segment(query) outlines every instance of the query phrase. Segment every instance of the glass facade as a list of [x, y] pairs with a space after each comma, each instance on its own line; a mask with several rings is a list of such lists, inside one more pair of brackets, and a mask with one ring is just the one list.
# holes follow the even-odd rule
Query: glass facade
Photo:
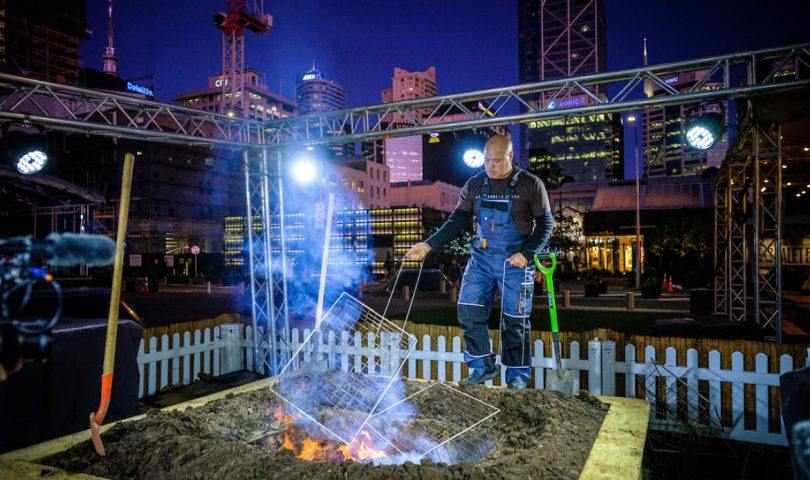
[[[401, 258], [412, 245], [424, 239], [428, 230], [426, 224], [439, 218], [433, 219], [434, 215], [419, 207], [396, 208], [365, 210], [346, 210], [336, 212], [330, 240], [330, 265], [339, 266], [348, 262], [370, 266], [370, 273], [377, 275], [385, 274], [384, 263], [387, 251], [391, 253], [393, 258]], [[243, 271], [247, 263], [246, 223], [244, 215], [224, 218], [224, 259], [226, 268]], [[293, 266], [304, 258], [304, 250], [311, 247], [311, 240], [306, 237], [312, 226], [302, 212], [285, 215], [287, 259]], [[280, 248], [280, 237], [275, 227], [272, 234], [273, 248]], [[256, 216], [253, 221], [253, 228], [257, 233], [263, 228], [261, 220]], [[405, 262], [405, 268], [418, 268], [419, 262]], [[376, 258], [368, 258], [372, 250], [376, 250]]]
[[596, 114], [530, 122], [528, 126], [529, 158], [529, 170], [545, 180], [551, 178], [573, 177], [578, 182], [623, 178], [623, 160], [621, 134], [612, 114]]

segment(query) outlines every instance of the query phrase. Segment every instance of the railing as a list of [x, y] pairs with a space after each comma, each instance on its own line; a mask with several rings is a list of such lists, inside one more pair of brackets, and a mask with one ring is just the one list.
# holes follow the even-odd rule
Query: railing
[[[779, 374], [804, 366], [810, 366], [810, 347], [802, 360], [783, 353], [778, 360], [778, 372], [768, 372], [769, 358], [763, 353], [754, 354], [754, 370], [745, 370], [745, 355], [739, 351], [730, 352], [730, 360], [717, 350], [708, 351], [708, 366], [699, 366], [699, 352], [693, 348], [686, 349], [684, 362], [678, 362], [678, 350], [674, 347], [659, 349], [649, 345], [643, 348], [643, 361], [637, 361], [636, 345], [626, 344], [624, 350], [624, 361], [617, 361], [616, 341], [593, 339], [582, 345], [575, 340], [569, 343], [562, 367], [579, 372], [574, 379], [574, 390], [583, 389], [595, 395], [614, 395], [645, 399], [644, 390], [654, 390], [657, 382], [663, 382], [667, 386], [682, 380], [685, 388], [677, 389], [679, 395], [665, 401], [688, 403], [687, 418], [689, 422], [702, 422], [695, 407], [701, 398], [707, 399], [712, 417], [721, 425], [731, 439], [775, 445], [787, 445], [778, 407]], [[244, 369], [253, 369], [253, 333], [251, 327], [238, 324], [226, 324], [219, 327], [173, 335], [171, 342], [167, 335], [149, 338], [147, 352], [142, 340], [138, 357], [141, 379], [139, 398], [154, 394], [167, 387], [193, 383], [201, 374], [218, 375]], [[423, 335], [408, 359], [402, 373], [404, 377], [445, 381], [458, 381], [466, 375], [461, 338]], [[323, 337], [319, 353], [326, 361], [344, 365], [349, 363], [337, 361], [339, 356], [353, 355], [368, 356], [376, 353], [356, 342], [351, 353], [335, 335]], [[532, 386], [543, 389], [547, 369], [556, 368], [552, 355], [545, 356], [544, 341], [539, 339], [534, 342]], [[653, 359], [666, 367], [660, 378], [639, 377]], [[310, 332], [293, 329], [290, 347], [295, 352]], [[499, 384], [504, 385], [505, 377], [502, 373]], [[725, 364], [732, 368], [721, 368]]]

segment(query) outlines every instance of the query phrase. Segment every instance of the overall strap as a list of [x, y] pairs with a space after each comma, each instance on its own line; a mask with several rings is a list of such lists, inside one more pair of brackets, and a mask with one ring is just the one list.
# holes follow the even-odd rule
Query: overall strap
[[507, 198], [511, 198], [514, 193], [516, 185], [517, 184], [519, 175], [522, 171], [522, 170], [516, 167], [515, 172], [511, 178], [505, 194]]
[[490, 188], [488, 176], [485, 174], [483, 179], [483, 183], [481, 192], [482, 196], [487, 195], [489, 195], [490, 191]]

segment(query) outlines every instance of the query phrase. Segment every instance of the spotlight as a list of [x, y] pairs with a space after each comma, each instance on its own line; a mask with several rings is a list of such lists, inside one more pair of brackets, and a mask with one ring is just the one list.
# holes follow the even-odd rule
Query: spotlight
[[707, 150], [713, 147], [721, 137], [724, 129], [724, 125], [721, 113], [707, 113], [702, 115], [691, 118], [686, 122], [685, 130], [685, 134], [687, 142], [691, 147], [700, 150]]
[[300, 183], [309, 183], [314, 179], [317, 173], [317, 169], [314, 162], [310, 158], [304, 157], [297, 160], [292, 167], [292, 175], [295, 180]]
[[47, 164], [48, 158], [47, 154], [41, 150], [31, 150], [19, 157], [16, 163], [16, 167], [18, 172], [24, 175], [29, 175], [34, 174], [42, 170], [45, 166]]
[[479, 150], [475, 149], [468, 149], [463, 155], [463, 160], [465, 164], [469, 167], [474, 168], [480, 168], [484, 163], [484, 157], [483, 153]]

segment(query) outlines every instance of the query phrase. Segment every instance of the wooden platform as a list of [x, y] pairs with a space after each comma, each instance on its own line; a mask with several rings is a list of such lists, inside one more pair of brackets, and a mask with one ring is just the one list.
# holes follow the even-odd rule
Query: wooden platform
[[[641, 472], [641, 466], [649, 414], [649, 405], [645, 400], [598, 396], [601, 401], [611, 405], [595, 441], [580, 478], [584, 480], [599, 479], [639, 479]], [[35, 463], [65, 450], [90, 438], [89, 430], [48, 441], [19, 450], [0, 455], [0, 480], [13, 479], [39, 479], [43, 478], [81, 480], [101, 479], [85, 474], [69, 474], [59, 469]], [[268, 378], [162, 409], [168, 411], [199, 407], [230, 394], [237, 394], [269, 387], [275, 380]], [[140, 415], [100, 427], [102, 433], [118, 423], [137, 421], [146, 415]]]

